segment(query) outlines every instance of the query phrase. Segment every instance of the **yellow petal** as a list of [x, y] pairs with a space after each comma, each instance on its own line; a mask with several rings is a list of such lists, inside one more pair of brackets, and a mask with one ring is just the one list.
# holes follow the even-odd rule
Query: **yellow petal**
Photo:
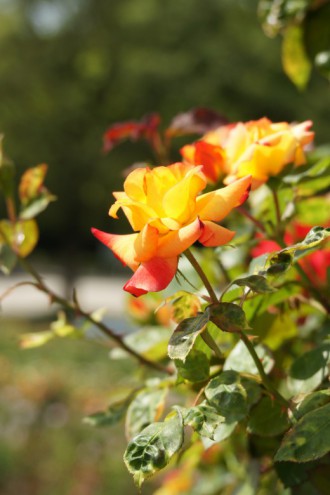
[[236, 207], [241, 205], [246, 200], [251, 184], [252, 179], [251, 176], [246, 176], [221, 189], [207, 193], [198, 197], [197, 200], [197, 206], [196, 210], [197, 214], [203, 222], [206, 220], [215, 221], [219, 221], [226, 217], [231, 210]]
[[134, 242], [134, 247], [136, 260], [141, 262], [149, 260], [157, 254], [157, 249], [159, 234], [157, 229], [147, 224], [143, 229], [137, 236]]
[[136, 201], [142, 202], [146, 202], [145, 187], [145, 177], [149, 169], [147, 168], [137, 168], [130, 173], [127, 177], [124, 183], [124, 190], [128, 197]]
[[205, 246], [210, 247], [214, 247], [218, 246], [223, 245], [231, 241], [235, 235], [235, 232], [229, 230], [215, 223], [209, 221], [202, 222], [203, 229], [202, 227], [202, 233], [198, 240]]
[[157, 256], [161, 258], [168, 258], [176, 256], [180, 254], [192, 245], [199, 237], [201, 233], [201, 224], [198, 217], [194, 222], [176, 231], [172, 231], [165, 235], [160, 238], [157, 251]]

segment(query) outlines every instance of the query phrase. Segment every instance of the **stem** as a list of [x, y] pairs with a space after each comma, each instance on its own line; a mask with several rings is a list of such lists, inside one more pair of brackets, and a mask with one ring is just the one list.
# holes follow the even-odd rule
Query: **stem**
[[206, 328], [201, 334], [200, 334], [205, 343], [214, 351], [217, 357], [221, 360], [223, 360], [223, 355], [212, 336], [208, 331]]
[[213, 303], [218, 304], [218, 299], [205, 273], [192, 253], [189, 249], [188, 249], [183, 252], [201, 279]]
[[257, 368], [261, 378], [263, 384], [268, 391], [286, 408], [292, 411], [290, 403], [278, 392], [269, 379], [265, 372], [262, 364], [255, 350], [254, 346], [245, 333], [241, 331], [240, 336], [241, 340], [243, 341], [249, 352]]
[[126, 344], [123, 337], [117, 334], [103, 323], [95, 319], [88, 313], [81, 309], [77, 302], [70, 302], [58, 295], [46, 286], [42, 278], [39, 274], [27, 260], [20, 258], [21, 264], [25, 270], [33, 276], [37, 282], [36, 288], [49, 295], [51, 302], [55, 302], [59, 304], [67, 310], [73, 311], [80, 316], [84, 317], [86, 319], [91, 323], [99, 328], [99, 330], [109, 338], [113, 340], [130, 355], [136, 359], [142, 364], [147, 366], [155, 370], [171, 375], [173, 372], [170, 368], [162, 366], [161, 364], [151, 361], [135, 351]]
[[281, 220], [281, 214], [279, 200], [278, 195], [276, 190], [272, 189], [271, 190], [274, 202], [275, 209], [276, 223], [276, 230], [278, 234], [280, 232]]
[[223, 276], [225, 280], [226, 284], [230, 284], [231, 283], [231, 279], [230, 278], [227, 270], [223, 264], [220, 258], [218, 258], [217, 261], [218, 265]]
[[252, 222], [261, 232], [266, 233], [267, 233], [265, 228], [263, 224], [258, 220], [249, 212], [242, 206], [241, 206], [237, 208], [238, 211]]
[[14, 223], [15, 223], [17, 218], [15, 204], [12, 197], [11, 196], [7, 196], [5, 202], [6, 200], [6, 205], [8, 217], [11, 222]]

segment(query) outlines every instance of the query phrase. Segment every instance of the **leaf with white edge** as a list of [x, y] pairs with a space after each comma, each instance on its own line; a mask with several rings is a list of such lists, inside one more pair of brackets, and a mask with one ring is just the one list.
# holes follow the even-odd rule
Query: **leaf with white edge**
[[148, 359], [159, 360], [163, 359], [167, 357], [167, 348], [170, 337], [172, 333], [170, 329], [157, 326], [159, 327], [144, 327], [137, 331], [132, 332], [125, 336], [124, 341], [129, 347], [134, 349]]
[[287, 271], [288, 271], [291, 266], [293, 262], [293, 254], [291, 254], [291, 248], [272, 253], [267, 257], [266, 265], [267, 269], [266, 270], [267, 275], [276, 276], [281, 275]]
[[330, 236], [330, 228], [326, 228], [318, 226], [312, 228], [308, 233], [303, 241], [290, 248], [290, 249], [294, 249], [294, 261], [308, 254], [312, 250], [318, 246], [326, 239]]
[[241, 383], [240, 376], [236, 371], [224, 371], [218, 376], [212, 379], [207, 386], [205, 390], [205, 395], [209, 403], [216, 408], [220, 415], [225, 417], [228, 424], [242, 419], [247, 415], [248, 409], [247, 393]]
[[[258, 375], [259, 373], [257, 368], [250, 354], [245, 345], [243, 341], [239, 341], [233, 349], [227, 358], [224, 365], [224, 370], [234, 370], [241, 373], [249, 373], [253, 375]], [[274, 365], [274, 360], [270, 352], [266, 347], [261, 344], [255, 346], [255, 350], [258, 356], [262, 363], [265, 373], [270, 373]]]
[[236, 279], [232, 283], [236, 285], [250, 288], [253, 291], [262, 294], [272, 293], [277, 290], [270, 286], [267, 280], [264, 276], [260, 275], [252, 275]]
[[217, 304], [213, 304], [207, 308], [210, 310], [210, 320], [222, 330], [228, 332], [239, 332], [243, 331], [250, 330], [244, 311], [241, 307], [233, 303], [221, 303]]
[[330, 451], [330, 404], [328, 404], [308, 413], [301, 418], [284, 437], [281, 445], [275, 456], [275, 461], [283, 461], [306, 462], [321, 458]]
[[160, 419], [161, 414], [163, 413], [165, 400], [168, 390], [167, 388], [156, 389], [146, 388], [137, 394], [130, 404], [127, 412], [125, 430], [126, 428], [126, 436], [130, 439], [132, 438], [152, 423]]
[[109, 427], [114, 425], [118, 423], [124, 416], [127, 410], [129, 402], [126, 398], [125, 400], [112, 404], [104, 411], [99, 411], [88, 416], [83, 419], [83, 423], [95, 427]]
[[287, 413], [280, 404], [269, 397], [265, 395], [251, 410], [249, 414], [248, 428], [251, 433], [262, 436], [276, 436], [288, 430], [290, 424]]
[[220, 424], [217, 428], [214, 434], [214, 439], [217, 443], [222, 441], [228, 438], [233, 432], [237, 424], [237, 421], [229, 422], [225, 422]]
[[180, 411], [176, 411], [174, 416], [172, 412], [164, 421], [151, 424], [130, 441], [124, 455], [124, 460], [127, 468], [134, 478], [135, 482], [139, 488], [144, 481], [158, 471], [164, 468], [170, 461], [173, 455], [181, 448], [184, 439], [183, 420]]
[[296, 413], [295, 416], [299, 419], [308, 413], [330, 402], [330, 389], [323, 389], [325, 390], [320, 390], [312, 393], [306, 396], [300, 403], [296, 409]]
[[35, 217], [40, 213], [46, 209], [50, 203], [56, 201], [57, 197], [47, 192], [48, 193], [44, 193], [30, 202], [27, 206], [22, 209], [19, 215], [19, 219], [31, 219]]
[[179, 378], [192, 382], [199, 382], [207, 380], [209, 377], [210, 366], [210, 362], [208, 357], [205, 353], [201, 351], [196, 349], [192, 349], [184, 361], [180, 360], [175, 360], [175, 364], [178, 371]]
[[168, 349], [168, 354], [171, 359], [178, 359], [184, 361], [192, 348], [197, 337], [206, 327], [209, 320], [209, 315], [208, 311], [203, 313], [199, 313], [196, 317], [186, 319], [181, 322], [175, 330], [170, 339]]
[[220, 424], [225, 422], [225, 418], [219, 414], [217, 410], [212, 406], [205, 401], [197, 406], [191, 408], [184, 411], [184, 424], [190, 426], [200, 435], [214, 440], [214, 435], [216, 430]]

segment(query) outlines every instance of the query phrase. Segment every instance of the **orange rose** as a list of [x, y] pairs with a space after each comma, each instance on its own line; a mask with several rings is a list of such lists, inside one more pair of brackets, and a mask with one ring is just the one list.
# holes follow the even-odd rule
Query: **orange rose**
[[135, 272], [131, 279], [125, 285], [123, 289], [137, 296], [153, 291], [159, 291], [167, 287], [175, 275], [178, 264], [178, 257], [197, 240], [206, 246], [220, 246], [230, 241], [235, 233], [215, 223], [225, 218], [232, 209], [242, 204], [247, 197], [251, 182], [251, 177], [245, 177], [224, 188], [200, 195], [199, 194], [206, 186], [206, 179], [200, 168], [181, 163], [176, 163], [167, 167], [161, 166], [153, 169], [139, 168], [131, 172], [124, 182], [124, 192], [114, 192], [116, 201], [109, 210], [109, 215], [117, 219], [117, 211], [121, 208], [136, 233], [125, 235], [108, 234], [92, 228], [92, 233], [102, 242], [113, 251], [116, 257]]

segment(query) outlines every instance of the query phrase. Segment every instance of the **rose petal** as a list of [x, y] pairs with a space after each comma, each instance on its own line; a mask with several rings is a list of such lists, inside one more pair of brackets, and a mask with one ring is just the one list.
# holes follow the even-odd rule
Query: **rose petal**
[[223, 245], [231, 241], [235, 235], [235, 232], [229, 230], [215, 223], [207, 221], [203, 221], [202, 224], [202, 233], [198, 240], [205, 246], [210, 247], [214, 247], [218, 246]]
[[126, 291], [137, 297], [148, 292], [155, 292], [163, 290], [167, 287], [174, 277], [177, 269], [178, 261], [178, 257], [168, 258], [169, 259], [159, 258], [153, 258], [152, 260], [142, 263], [129, 281], [125, 284], [124, 289]]
[[201, 221], [197, 218], [194, 222], [176, 231], [172, 231], [165, 235], [160, 238], [157, 251], [157, 256], [161, 258], [168, 258], [176, 256], [180, 254], [192, 245], [199, 237], [201, 233]]
[[252, 176], [246, 176], [221, 189], [204, 194], [197, 198], [197, 206], [196, 211], [201, 220], [219, 221], [226, 217], [231, 210], [236, 207], [241, 205], [247, 199], [252, 180]]
[[123, 264], [128, 266], [134, 271], [138, 268], [139, 264], [136, 260], [136, 254], [134, 244], [139, 234], [119, 235], [112, 234], [104, 232], [94, 228], [92, 228], [91, 231], [94, 236], [100, 241], [113, 251], [114, 254]]

